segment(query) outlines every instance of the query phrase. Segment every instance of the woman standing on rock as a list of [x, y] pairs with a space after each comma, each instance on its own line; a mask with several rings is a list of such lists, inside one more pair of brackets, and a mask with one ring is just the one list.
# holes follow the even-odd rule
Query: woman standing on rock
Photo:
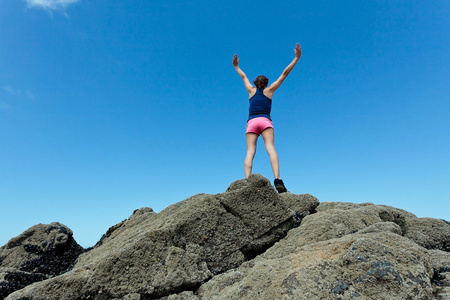
[[253, 160], [256, 152], [257, 138], [262, 135], [267, 152], [269, 156], [273, 172], [275, 178], [274, 183], [276, 189], [280, 193], [287, 191], [282, 180], [280, 179], [279, 160], [274, 144], [274, 130], [270, 115], [273, 95], [276, 90], [278, 89], [297, 63], [301, 56], [301, 47], [296, 43], [295, 53], [295, 57], [291, 63], [287, 66], [279, 78], [268, 87], [268, 78], [263, 75], [258, 76], [253, 83], [256, 85], [256, 88], [252, 85], [246, 75], [239, 67], [239, 60], [236, 53], [233, 58], [233, 65], [237, 72], [243, 80], [246, 88], [249, 94], [249, 117], [247, 123], [246, 133], [247, 149], [246, 157], [244, 163], [245, 176], [246, 178], [251, 174], [252, 170]]

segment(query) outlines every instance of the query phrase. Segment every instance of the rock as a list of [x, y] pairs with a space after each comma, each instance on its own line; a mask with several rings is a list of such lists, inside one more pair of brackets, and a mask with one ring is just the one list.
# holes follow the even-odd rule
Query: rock
[[8, 299], [86, 299], [90, 297], [98, 299], [109, 299], [140, 296], [140, 299], [153, 299], [165, 297], [172, 299], [187, 299], [192, 296], [188, 291], [194, 291], [203, 283], [217, 274], [236, 267], [262, 253], [285, 235], [295, 224], [294, 212], [286, 206], [268, 180], [254, 173], [242, 184], [233, 183], [226, 193], [214, 195], [199, 194], [171, 206], [157, 214], [150, 212], [140, 212], [110, 229], [100, 244], [79, 257], [76, 264], [71, 272], [29, 286], [8, 296]]
[[290, 208], [295, 211], [302, 217], [315, 213], [317, 208], [319, 204], [319, 200], [315, 197], [309, 194], [298, 195], [288, 192], [280, 194], [281, 197], [286, 206]]
[[237, 180], [230, 184], [226, 191], [227, 192], [229, 192], [237, 190], [242, 188], [246, 186], [247, 186], [247, 179], [240, 179], [242, 180]]
[[423, 247], [429, 249], [436, 249], [445, 251], [450, 253], [450, 224], [442, 220], [430, 218], [410, 218], [406, 220], [405, 229], [405, 236], [412, 240]]
[[8, 295], [13, 292], [21, 289], [32, 283], [43, 280], [49, 278], [45, 274], [24, 272], [14, 268], [6, 268], [0, 267], [0, 299], [4, 299]]
[[359, 203], [359, 204], [344, 202], [321, 202], [316, 209], [319, 212], [331, 209], [344, 210], [348, 210], [361, 207], [375, 205], [372, 203]]
[[[432, 296], [433, 290], [428, 275], [429, 270], [426, 258], [426, 253], [420, 252], [419, 247], [406, 239], [401, 239], [399, 244], [398, 236], [392, 233], [374, 233], [369, 236], [356, 234], [307, 245], [302, 247], [296, 252], [284, 257], [262, 256], [244, 264], [238, 269], [215, 277], [199, 289], [199, 299], [334, 299], [338, 298], [345, 299], [364, 297], [368, 299], [424, 299]], [[223, 282], [229, 282], [231, 276], [239, 279], [224, 287]], [[414, 261], [418, 264], [405, 264], [404, 260]], [[402, 246], [410, 250], [404, 254]]]
[[169, 296], [160, 298], [159, 300], [198, 300], [198, 298], [193, 292], [189, 291], [187, 292], [183, 292], [178, 294], [174, 294]]
[[[391, 208], [387, 206], [377, 205], [370, 203], [352, 204], [354, 203], [327, 202], [323, 202], [315, 209], [319, 212], [323, 212], [332, 210], [341, 211], [356, 211], [361, 213], [361, 215], [366, 212], [372, 210], [376, 211], [377, 215], [381, 220], [383, 222], [389, 221], [398, 225], [402, 232], [402, 234], [420, 245], [428, 249], [438, 249], [449, 252], [450, 250], [450, 225], [447, 221], [430, 218], [418, 218], [414, 215], [403, 210]], [[345, 213], [338, 212], [334, 215], [346, 219]], [[361, 226], [363, 224], [359, 224], [357, 227]]]
[[[255, 173], [246, 180], [239, 180], [232, 183], [224, 193], [215, 195], [199, 194], [171, 206], [156, 215], [150, 207], [136, 210], [129, 218], [111, 227], [93, 248], [79, 256], [72, 270], [57, 276], [20, 270], [16, 264], [0, 268], [0, 284], [9, 287], [16, 283], [16, 290], [24, 277], [27, 286], [9, 295], [8, 300], [86, 299], [109, 300], [136, 300], [159, 299], [163, 300], [270, 299], [450, 299], [450, 222], [430, 218], [418, 218], [409, 212], [388, 206], [365, 203], [358, 204], [331, 202], [321, 203], [309, 194], [297, 195], [290, 193], [278, 194], [267, 179]], [[49, 245], [29, 239], [30, 246], [17, 249], [39, 249], [39, 253], [47, 251]], [[23, 244], [24, 237], [17, 237], [10, 245]], [[17, 251], [15, 261], [22, 257]], [[46, 270], [43, 266], [34, 271]], [[54, 241], [58, 234], [51, 234]], [[43, 280], [29, 285], [34, 280]], [[13, 259], [4, 256], [7, 261]]]
[[121, 222], [109, 228], [106, 233], [102, 236], [99, 242], [98, 241], [94, 247], [95, 248], [101, 246], [115, 231], [125, 225], [126, 225], [127, 228], [130, 228], [140, 224], [142, 221], [155, 214], [152, 208], [148, 207], [145, 207], [140, 209], [135, 210], [131, 216], [128, 219]]
[[0, 291], [0, 295], [5, 296], [13, 291], [20, 289], [31, 283], [62, 274], [71, 268], [77, 258], [84, 250], [73, 238], [73, 232], [66, 226], [56, 222], [49, 224], [39, 224], [32, 227], [17, 237], [12, 239], [4, 246], [0, 248], [0, 276], [1, 280]]
[[[286, 237], [259, 256], [235, 269], [216, 276], [200, 287], [198, 291], [198, 299], [381, 299], [434, 299], [438, 295], [444, 299], [448, 295], [447, 268], [450, 264], [450, 253], [439, 250], [428, 250], [416, 243], [418, 233], [431, 232], [434, 225], [439, 224], [444, 233], [449, 229], [444, 222], [426, 222], [405, 211], [390, 207], [370, 204], [359, 205], [337, 204], [318, 206], [318, 212], [305, 217], [300, 227], [291, 230]], [[441, 245], [444, 240], [449, 238], [444, 234], [422, 239], [428, 245]]]

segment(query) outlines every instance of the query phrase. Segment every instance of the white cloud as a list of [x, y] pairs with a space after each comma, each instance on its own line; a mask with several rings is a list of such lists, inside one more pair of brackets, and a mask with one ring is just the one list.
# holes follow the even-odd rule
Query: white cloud
[[24, 92], [25, 95], [29, 98], [33, 99], [34, 97], [34, 96], [31, 92], [27, 90], [27, 91]]
[[21, 94], [21, 91], [20, 90], [16, 90], [8, 86], [3, 86], [5, 87], [2, 87], [4, 91], [5, 91], [12, 95], [16, 96]]
[[15, 89], [9, 86], [3, 86], [2, 89], [8, 93], [14, 96], [22, 97], [23, 96], [27, 97], [33, 100], [34, 96], [31, 92], [27, 90], [23, 91], [19, 89]]
[[68, 5], [73, 4], [80, 1], [81, 0], [26, 0], [27, 3], [29, 7], [34, 7], [41, 8], [49, 10], [54, 10], [63, 9], [67, 7]]

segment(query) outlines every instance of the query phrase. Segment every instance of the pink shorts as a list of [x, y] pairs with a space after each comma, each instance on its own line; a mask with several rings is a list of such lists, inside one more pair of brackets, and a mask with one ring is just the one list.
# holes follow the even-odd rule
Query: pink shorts
[[259, 135], [266, 129], [269, 128], [273, 128], [273, 124], [272, 121], [265, 117], [259, 117], [251, 119], [250, 119], [247, 123], [246, 133], [255, 133]]

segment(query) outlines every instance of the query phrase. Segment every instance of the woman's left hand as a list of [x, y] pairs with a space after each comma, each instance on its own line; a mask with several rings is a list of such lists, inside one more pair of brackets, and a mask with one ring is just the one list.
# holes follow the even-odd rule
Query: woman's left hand
[[236, 66], [234, 67], [238, 66], [239, 62], [239, 60], [236, 53], [233, 58], [233, 66]]

